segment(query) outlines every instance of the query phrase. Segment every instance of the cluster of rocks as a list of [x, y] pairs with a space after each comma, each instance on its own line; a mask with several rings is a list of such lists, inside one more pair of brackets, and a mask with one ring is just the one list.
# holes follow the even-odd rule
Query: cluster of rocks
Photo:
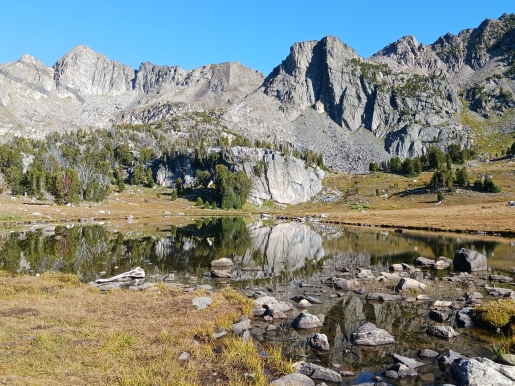
[[[406, 264], [392, 264], [389, 272], [360, 266], [354, 268], [334, 267], [337, 272], [332, 276], [322, 278], [320, 283], [303, 281], [297, 286], [302, 293], [289, 298], [294, 301], [299, 313], [291, 315], [292, 321], [281, 325], [292, 327], [300, 332], [304, 330], [308, 332], [306, 346], [314, 351], [327, 352], [332, 350], [333, 344], [324, 333], [324, 314], [314, 315], [305, 310], [323, 303], [325, 298], [333, 299], [346, 296], [348, 292], [364, 297], [367, 301], [384, 303], [397, 302], [427, 302], [431, 300], [430, 296], [423, 294], [437, 280], [446, 285], [455, 282], [478, 286], [478, 279], [509, 283], [511, 278], [499, 275], [485, 276], [482, 269], [485, 265], [486, 256], [470, 250], [462, 249], [456, 252], [454, 260], [443, 257], [433, 260], [422, 257], [415, 259], [413, 266]], [[387, 385], [392, 379], [418, 376], [417, 368], [426, 365], [446, 367], [457, 384], [487, 384], [479, 373], [478, 364], [498, 373], [494, 376], [502, 383], [510, 372], [508, 365], [500, 365], [490, 361], [468, 358], [450, 349], [440, 353], [427, 348], [419, 350], [418, 356], [423, 360], [417, 360], [397, 354], [393, 355], [394, 363], [386, 368], [370, 382], [362, 385]], [[475, 322], [472, 313], [473, 307], [482, 303], [483, 295], [476, 291], [471, 291], [449, 301], [445, 298], [428, 304], [427, 320], [437, 322], [433, 325], [429, 324], [424, 330], [429, 339], [443, 339], [453, 344], [460, 335], [456, 327], [465, 328], [474, 326]], [[356, 377], [354, 372], [340, 369], [341, 365], [333, 364], [328, 368], [303, 360], [294, 364], [295, 373], [274, 381], [273, 385], [285, 385], [292, 380], [301, 385], [314, 385], [313, 380], [325, 382], [340, 383], [344, 377]], [[396, 343], [396, 337], [390, 332], [370, 322], [361, 322], [359, 326], [353, 329], [348, 335], [349, 343], [355, 347], [377, 347]], [[470, 273], [464, 272], [440, 279], [431, 277], [428, 270], [447, 268], [453, 264], [462, 267], [466, 263]], [[256, 310], [260, 316], [264, 316], [267, 309], [281, 302], [265, 293], [256, 299]], [[514, 292], [509, 289], [501, 289], [481, 284], [487, 292], [496, 295], [496, 290], [501, 297]], [[377, 288], [382, 283], [386, 291], [365, 293], [370, 286]], [[326, 293], [325, 285], [334, 289], [324, 296], [316, 297]], [[273, 322], [273, 318], [267, 320]]]

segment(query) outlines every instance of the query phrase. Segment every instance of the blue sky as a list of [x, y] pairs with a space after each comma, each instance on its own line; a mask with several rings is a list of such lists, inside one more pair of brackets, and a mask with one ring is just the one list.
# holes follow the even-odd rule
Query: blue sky
[[0, 63], [17, 60], [25, 53], [30, 53], [47, 65], [51, 65], [66, 52], [78, 44], [85, 44], [113, 59], [136, 68], [145, 60], [157, 64], [178, 65], [188, 70], [205, 64], [236, 61], [267, 74], [287, 56], [292, 43], [307, 40], [317, 40], [327, 35], [334, 35], [351, 46], [362, 56], [367, 57], [404, 35], [414, 34], [419, 42], [429, 44], [448, 31], [456, 35], [462, 29], [478, 26], [485, 18], [498, 18], [504, 13], [515, 13], [515, 1], [478, 0], [388, 1], [303, 0], [217, 1], [188, 1], [158, 0], [152, 1], [78, 0], [3, 0], [0, 7], [0, 24], [3, 35], [0, 41]]

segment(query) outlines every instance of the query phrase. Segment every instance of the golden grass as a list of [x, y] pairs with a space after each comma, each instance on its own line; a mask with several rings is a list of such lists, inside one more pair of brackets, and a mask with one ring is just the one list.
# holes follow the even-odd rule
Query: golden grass
[[487, 326], [493, 328], [498, 328], [502, 329], [508, 327], [511, 323], [515, 322], [515, 300], [509, 299], [500, 299], [498, 300], [488, 301], [474, 308], [473, 313], [474, 317]]
[[[421, 190], [416, 194], [405, 195], [406, 191], [424, 188], [431, 178], [433, 172], [425, 172], [414, 178], [385, 173], [378, 173], [362, 175], [329, 174], [324, 181], [324, 187], [341, 190], [344, 198], [340, 202], [328, 204], [309, 202], [284, 208], [277, 206], [260, 208], [247, 204], [244, 211], [209, 210], [196, 207], [194, 202], [182, 198], [172, 202], [166, 188], [151, 189], [140, 187], [132, 187], [121, 194], [113, 194], [104, 202], [97, 204], [86, 203], [73, 207], [45, 205], [31, 205], [30, 199], [20, 198], [14, 201], [0, 195], [0, 218], [5, 217], [4, 223], [14, 223], [21, 218], [25, 221], [43, 221], [55, 223], [67, 218], [74, 221], [81, 217], [87, 219], [92, 218], [109, 226], [127, 230], [145, 227], [168, 227], [172, 224], [179, 226], [194, 222], [197, 217], [248, 215], [264, 212], [283, 215], [302, 216], [324, 213], [330, 214], [329, 221], [350, 225], [369, 224], [379, 226], [409, 227], [413, 229], [474, 232], [479, 231], [515, 233], [515, 208], [507, 207], [507, 201], [515, 200], [515, 162], [504, 160], [487, 164], [483, 163], [468, 168], [471, 183], [482, 174], [492, 175], [494, 182], [501, 187], [503, 193], [489, 194], [460, 188], [453, 194], [445, 194], [445, 202], [437, 204], [436, 193]], [[388, 193], [388, 199], [376, 196], [376, 188], [382, 193]], [[135, 218], [131, 224], [124, 219], [130, 214]], [[32, 212], [39, 212], [43, 216], [34, 216]]]
[[[40, 277], [23, 276], [14, 278], [2, 273], [0, 282], [0, 384], [27, 385], [208, 385], [216, 384], [233, 385], [253, 384], [266, 386], [265, 365], [273, 372], [283, 372], [288, 369], [288, 363], [276, 358], [265, 363], [251, 341], [247, 343], [238, 337], [228, 336], [218, 340], [213, 339], [213, 333], [221, 327], [227, 327], [238, 319], [241, 314], [249, 312], [252, 302], [230, 288], [209, 294], [214, 303], [203, 310], [197, 310], [191, 303], [192, 298], [204, 294], [200, 291], [186, 294], [180, 290], [162, 286], [159, 292], [114, 291], [102, 295], [95, 289], [82, 284], [73, 275], [45, 274]], [[185, 351], [191, 354], [190, 360], [181, 364], [177, 357]]]
[[[515, 208], [507, 206], [507, 202], [515, 199], [515, 163], [505, 160], [468, 168], [471, 183], [482, 174], [492, 175], [495, 182], [502, 188], [502, 192], [498, 194], [481, 193], [473, 190], [459, 189], [454, 194], [445, 194], [445, 201], [438, 204], [436, 193], [426, 192], [424, 188], [431, 178], [433, 172], [425, 172], [414, 178], [409, 178], [399, 175], [384, 173], [377, 173], [362, 175], [330, 174], [324, 181], [324, 186], [339, 190], [344, 196], [341, 202], [326, 204], [310, 202], [287, 208], [287, 212], [294, 216], [306, 216], [323, 213], [329, 214], [328, 221], [349, 225], [358, 225], [363, 224], [405, 227], [416, 229], [450, 231], [466, 231], [471, 232], [482, 231], [515, 233]], [[381, 194], [388, 193], [388, 199], [375, 196], [378, 188]], [[407, 190], [421, 189], [415, 194], [404, 194]]]

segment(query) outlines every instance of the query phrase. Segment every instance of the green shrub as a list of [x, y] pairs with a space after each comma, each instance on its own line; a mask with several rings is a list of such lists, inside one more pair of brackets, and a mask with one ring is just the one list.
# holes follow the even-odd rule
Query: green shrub
[[484, 182], [483, 187], [486, 192], [491, 193], [497, 193], [501, 192], [501, 191], [500, 187], [495, 184], [491, 178], [492, 177], [486, 176]]
[[177, 191], [177, 189], [172, 189], [171, 194], [171, 200], [173, 201], [177, 200], [178, 196]]

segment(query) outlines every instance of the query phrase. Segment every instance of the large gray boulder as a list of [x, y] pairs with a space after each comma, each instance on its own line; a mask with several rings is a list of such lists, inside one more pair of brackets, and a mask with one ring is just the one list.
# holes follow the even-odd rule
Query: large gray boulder
[[462, 248], [456, 252], [453, 260], [454, 270], [459, 271], [465, 272], [478, 271], [482, 271], [487, 270], [487, 259], [485, 255], [481, 253], [466, 248]]
[[450, 369], [450, 372], [454, 380], [458, 385], [477, 386], [493, 385], [498, 386], [514, 386], [515, 379], [511, 379], [492, 368], [486, 363], [482, 363], [475, 359], [468, 359], [455, 363], [453, 363]]
[[493, 361], [487, 358], [481, 357], [475, 359], [477, 360], [477, 361], [488, 366], [489, 367], [500, 373], [511, 380], [515, 382], [515, 367], [510, 365], [500, 364]]
[[378, 328], [375, 324], [371, 323], [366, 323], [360, 327], [359, 327], [357, 331], [351, 334], [351, 342], [356, 345], [375, 346], [388, 344], [395, 343], [394, 337], [385, 330]]

